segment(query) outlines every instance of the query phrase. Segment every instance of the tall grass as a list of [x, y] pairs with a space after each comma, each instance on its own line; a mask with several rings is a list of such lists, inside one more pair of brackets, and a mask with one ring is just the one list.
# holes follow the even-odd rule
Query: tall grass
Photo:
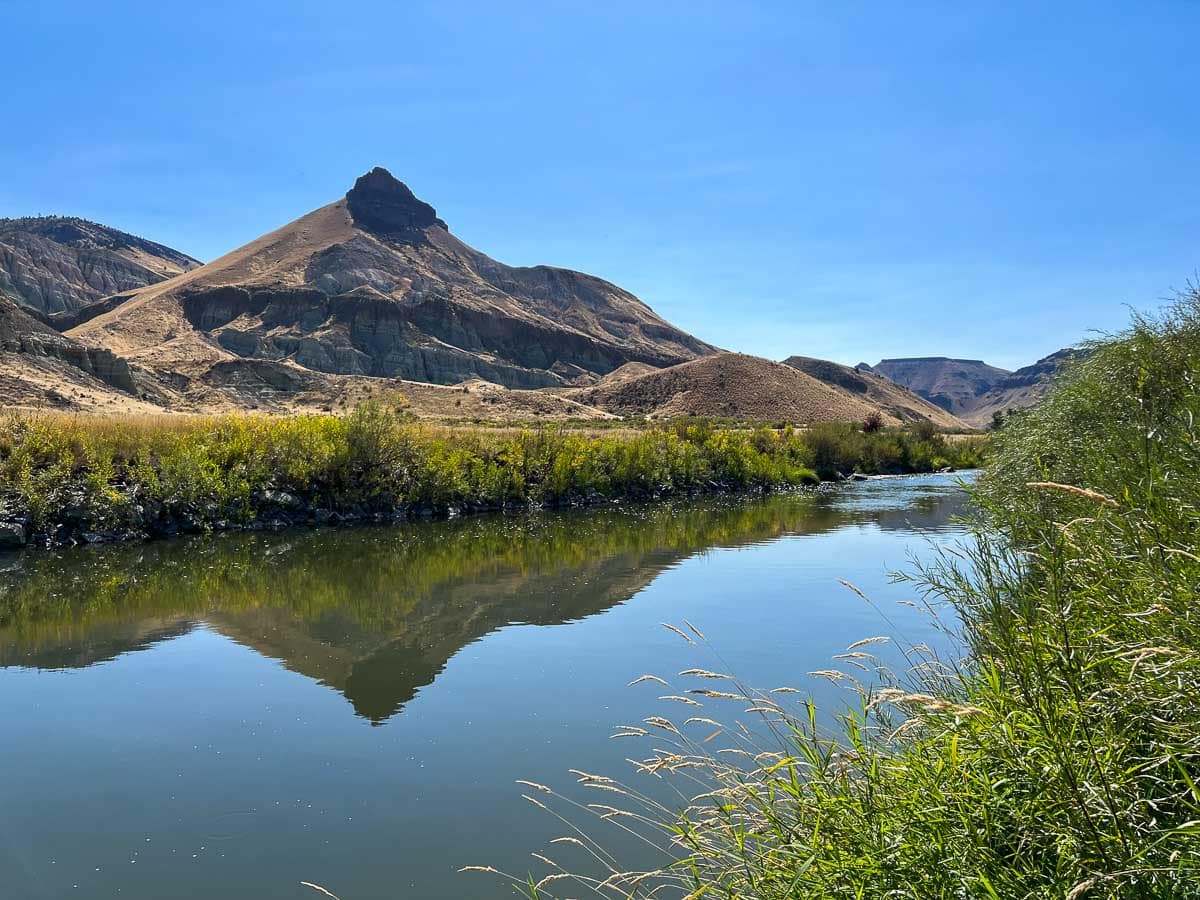
[[[908, 577], [929, 608], [962, 639], [962, 660], [942, 660], [924, 647], [904, 647], [909, 666], [900, 672], [884, 670], [872, 652], [877, 638], [849, 647], [828, 671], [813, 673], [847, 687], [848, 709], [831, 729], [811, 702], [789, 703], [790, 691], [758, 693], [719, 671], [689, 670], [665, 688], [685, 715], [651, 718], [618, 732], [624, 739], [653, 739], [653, 752], [637, 766], [638, 778], [669, 779], [687, 798], [684, 812], [654, 800], [641, 788], [577, 772], [597, 803], [564, 808], [574, 800], [534, 784], [529, 795], [539, 806], [588, 812], [597, 818], [542, 855], [554, 861], [546, 874], [513, 880], [529, 896], [765, 898], [1179, 898], [1200, 896], [1200, 458], [1200, 295], [1193, 290], [1157, 318], [1136, 318], [1128, 332], [1097, 344], [1042, 405], [1004, 426], [976, 495], [982, 513], [973, 540]], [[665, 862], [659, 870], [628, 873], [604, 848], [605, 826], [633, 830], [661, 850]], [[740, 703], [752, 728], [721, 724], [720, 705]], [[558, 865], [569, 849], [592, 863]], [[701, 634], [678, 627], [680, 637], [703, 645]]]
[[861, 435], [853, 425], [810, 430], [722, 428], [700, 420], [605, 435], [542, 427], [504, 432], [430, 427], [408, 422], [403, 412], [372, 402], [344, 417], [311, 415], [286, 418], [243, 415], [208, 418], [161, 417], [114, 419], [54, 415], [10, 416], [0, 427], [0, 521], [20, 521], [33, 532], [64, 540], [83, 534], [116, 536], [242, 526], [266, 518], [302, 519], [335, 513], [360, 518], [518, 505], [579, 503], [616, 498], [648, 498], [701, 490], [741, 490], [810, 484], [837, 471], [924, 471], [944, 465], [966, 466], [978, 461], [978, 447], [947, 443], [940, 435], [903, 431]]

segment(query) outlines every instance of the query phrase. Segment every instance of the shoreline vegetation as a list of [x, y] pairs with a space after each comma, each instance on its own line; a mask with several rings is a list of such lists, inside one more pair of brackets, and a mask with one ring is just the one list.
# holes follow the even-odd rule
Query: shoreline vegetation
[[[691, 668], [669, 678], [640, 677], [665, 695], [664, 713], [620, 730], [616, 736], [654, 742], [632, 781], [578, 772], [576, 791], [600, 789], [591, 805], [530, 781], [528, 800], [568, 817], [594, 815], [541, 855], [550, 873], [512, 879], [518, 891], [539, 898], [563, 896], [730, 898], [1031, 898], [1200, 897], [1200, 630], [1196, 602], [1200, 568], [1200, 291], [1193, 289], [1156, 318], [1136, 317], [1127, 333], [1096, 342], [1039, 406], [1004, 423], [992, 442], [987, 469], [973, 490], [979, 513], [972, 539], [907, 577], [930, 614], [959, 639], [962, 659], [940, 659], [926, 647], [901, 644], [907, 663], [902, 672], [884, 668], [872, 651], [897, 636], [863, 637], [823, 671], [808, 673], [846, 687], [846, 711], [833, 723], [795, 688], [753, 691], [728, 673]], [[613, 826], [632, 828], [671, 859], [658, 871], [625, 872], [601, 841]], [[648, 777], [671, 779], [690, 801], [682, 815], [655, 802], [637, 787]], [[710, 642], [683, 622], [674, 632], [700, 648]]]
[[391, 521], [537, 506], [574, 506], [712, 492], [759, 491], [813, 485], [853, 474], [904, 474], [979, 466], [986, 448], [980, 440], [949, 440], [928, 426], [886, 429], [850, 424], [802, 428], [734, 427], [693, 419], [633, 429], [592, 432], [547, 426], [506, 429], [452, 428], [415, 423], [400, 399], [368, 402], [346, 415], [179, 417], [151, 416], [113, 418], [38, 413], [9, 415], [0, 425], [0, 548], [136, 540], [190, 533], [293, 525]]

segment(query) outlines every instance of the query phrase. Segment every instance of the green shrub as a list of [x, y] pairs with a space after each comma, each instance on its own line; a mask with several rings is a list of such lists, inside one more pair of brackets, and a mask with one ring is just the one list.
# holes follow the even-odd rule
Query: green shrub
[[[762, 716], [775, 738], [755, 743], [734, 728], [711, 737], [715, 721], [653, 718], [625, 735], [654, 734], [655, 749], [639, 770], [677, 779], [695, 797], [679, 817], [636, 790], [590, 774], [580, 780], [605, 791], [598, 821], [623, 823], [670, 850], [679, 861], [656, 873], [601, 872], [600, 896], [724, 898], [1200, 898], [1200, 891], [1200, 502], [1200, 294], [1193, 291], [1157, 319], [1136, 318], [1128, 333], [1096, 344], [1042, 404], [1003, 424], [975, 496], [981, 510], [974, 540], [909, 577], [928, 605], [963, 641], [964, 658], [957, 663], [936, 658], [926, 647], [904, 648], [911, 668], [899, 674], [881, 669], [868, 640], [851, 647], [825, 676], [850, 688], [851, 708], [831, 734], [811, 703], [788, 704], [786, 694], [752, 692], [725, 675], [700, 672], [693, 696], [740, 697]], [[869, 465], [936, 465], [951, 446], [914, 429], [868, 448]], [[827, 426], [812, 433], [815, 464], [832, 466], [851, 435]], [[516, 880], [530, 896], [578, 895], [581, 885], [554, 872], [547, 879]]]
[[868, 435], [852, 424], [816, 426], [810, 429], [725, 427], [711, 420], [687, 419], [653, 427], [585, 433], [566, 427], [526, 427], [514, 432], [482, 428], [448, 429], [420, 425], [401, 405], [369, 402], [344, 415], [173, 417], [114, 419], [45, 415], [8, 417], [0, 433], [0, 512], [27, 517], [38, 532], [51, 528], [62, 511], [71, 509], [75, 531], [152, 527], [134, 512], [148, 504], [150, 520], [183, 516], [193, 526], [249, 522], [271, 506], [263, 497], [270, 491], [291, 492], [305, 507], [390, 512], [409, 504], [443, 510], [452, 506], [574, 502], [597, 497], [652, 497], [699, 489], [762, 489], [810, 484], [855, 469], [872, 473], [928, 472], [936, 461], [964, 467], [980, 461], [975, 443], [948, 445], [942, 437], [889, 429]]

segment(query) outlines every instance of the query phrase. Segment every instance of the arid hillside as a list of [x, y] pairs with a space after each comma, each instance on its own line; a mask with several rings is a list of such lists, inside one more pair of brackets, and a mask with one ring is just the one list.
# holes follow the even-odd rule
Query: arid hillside
[[713, 347], [669, 325], [634, 295], [594, 276], [552, 267], [513, 268], [493, 260], [454, 237], [433, 209], [381, 168], [359, 178], [345, 197], [204, 266], [162, 284], [132, 292], [111, 309], [71, 330], [72, 336], [92, 346], [103, 346], [174, 379], [220, 386], [222, 368], [240, 360], [263, 362], [305, 373], [403, 379], [441, 384], [481, 379], [516, 389], [590, 383], [630, 361], [664, 367], [715, 352]]
[[7, 298], [0, 296], [0, 408], [33, 407], [123, 411], [151, 411], [159, 407], [139, 398], [134, 373], [125, 361], [104, 348], [89, 348], [58, 333]]
[[870, 367], [860, 366], [885, 377], [955, 415], [959, 415], [973, 408], [977, 398], [1010, 373], [1006, 370], [989, 365], [979, 360], [957, 359], [945, 357], [887, 358]]
[[[667, 323], [637, 297], [600, 278], [551, 266], [513, 267], [500, 263], [456, 239], [436, 211], [385, 170], [376, 168], [359, 178], [345, 196], [204, 266], [168, 248], [79, 219], [2, 220], [0, 238], [24, 249], [6, 269], [10, 295], [21, 284], [22, 297], [0, 309], [4, 355], [0, 359], [0, 400], [10, 406], [117, 412], [344, 411], [373, 396], [404, 403], [421, 418], [472, 420], [601, 420], [623, 417], [713, 416], [750, 421], [859, 421], [877, 411], [890, 423], [926, 420], [945, 430], [963, 430], [962, 420], [887, 378], [811, 357], [792, 356], [786, 364], [719, 350]], [[922, 380], [920, 390], [955, 394], [967, 391], [953, 367], [945, 365]], [[910, 365], [896, 376], [930, 368]]]
[[877, 411], [891, 424], [925, 419], [948, 431], [966, 427], [949, 414], [877, 376], [865, 375], [827, 361], [798, 357], [785, 364], [742, 354], [718, 353], [660, 369], [644, 362], [627, 362], [587, 387], [512, 388], [476, 377], [448, 385], [400, 378], [318, 372], [291, 361], [225, 356], [204, 360], [187, 375], [163, 367], [161, 358], [150, 352], [121, 357], [106, 346], [89, 346], [55, 330], [11, 302], [0, 298], [0, 402], [9, 407], [35, 407], [107, 413], [144, 412], [220, 413], [241, 410], [280, 413], [307, 412], [345, 412], [372, 398], [400, 404], [421, 418], [441, 420], [522, 421], [609, 420], [628, 416], [658, 418], [709, 416], [748, 421], [860, 421]]
[[725, 417], [752, 421], [783, 420], [798, 423], [830, 421], [860, 421], [873, 411], [878, 411], [893, 424], [899, 419], [877, 405], [822, 382], [792, 366], [744, 354], [724, 353], [663, 369], [610, 378], [593, 387], [571, 390], [568, 395], [580, 403], [617, 415], [640, 415], [664, 418], [689, 415]]
[[926, 420], [943, 429], [960, 430], [966, 427], [964, 422], [945, 410], [881, 375], [857, 369], [827, 360], [801, 356], [793, 356], [786, 359], [785, 363], [832, 387], [842, 390], [859, 399], [877, 407], [883, 412], [905, 422]]
[[985, 428], [992, 420], [994, 413], [1024, 409], [1034, 405], [1046, 395], [1054, 379], [1064, 367], [1084, 355], [1086, 351], [1076, 348], [1065, 348], [1047, 356], [1033, 364], [1014, 371], [977, 397], [973, 405], [963, 416], [963, 420], [976, 427]]
[[0, 294], [41, 314], [70, 313], [109, 295], [158, 283], [198, 267], [200, 262], [178, 251], [101, 224], [78, 218], [53, 216], [9, 219], [0, 219]]

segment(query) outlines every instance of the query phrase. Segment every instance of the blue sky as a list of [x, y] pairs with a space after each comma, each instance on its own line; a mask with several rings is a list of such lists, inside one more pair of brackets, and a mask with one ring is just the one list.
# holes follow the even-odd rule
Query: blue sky
[[1098, 329], [1119, 328], [1132, 307], [1151, 310], [1200, 268], [1200, 119], [1194, 114], [1200, 81], [1200, 3], [877, 4], [689, 2], [594, 3], [342, 2], [74, 3], [0, 0], [5, 32], [5, 138], [0, 144], [0, 215], [67, 213], [96, 219], [210, 259], [343, 194], [360, 172], [382, 164], [431, 202], [460, 238], [508, 264], [557, 264], [597, 274], [635, 292], [670, 321], [720, 346], [777, 358], [799, 352], [851, 363], [901, 355], [964, 355], [1015, 368]]

